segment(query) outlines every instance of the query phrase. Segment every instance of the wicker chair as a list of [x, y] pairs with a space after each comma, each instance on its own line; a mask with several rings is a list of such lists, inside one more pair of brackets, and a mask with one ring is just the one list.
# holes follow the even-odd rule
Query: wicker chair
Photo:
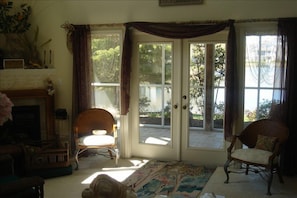
[[[232, 161], [236, 161], [246, 165], [245, 169], [245, 173], [248, 174], [248, 171], [251, 170], [257, 173], [263, 173], [263, 171], [269, 175], [267, 180], [268, 186], [267, 191], [267, 195], [271, 195], [270, 189], [273, 178], [273, 174], [276, 172], [278, 174], [280, 182], [283, 183], [283, 180], [279, 166], [279, 156], [282, 146], [287, 139], [289, 134], [288, 129], [283, 123], [269, 119], [263, 119], [254, 122], [247, 126], [239, 135], [233, 136], [233, 138], [230, 146], [227, 150], [228, 154], [228, 158], [224, 166], [224, 170], [226, 174], [227, 178], [225, 183], [229, 183], [229, 172], [230, 174], [229, 166]], [[243, 144], [247, 146], [247, 148], [234, 149], [234, 144], [239, 140]]]
[[96, 108], [92, 108], [82, 112], [78, 115], [75, 121], [74, 126], [74, 130], [76, 145], [76, 153], [75, 157], [77, 166], [76, 169], [78, 169], [78, 161], [80, 154], [89, 149], [100, 149], [104, 148], [108, 150], [111, 159], [113, 159], [115, 154], [115, 160], [116, 166], [118, 163], [119, 153], [117, 147], [117, 129], [114, 118], [111, 113], [103, 109]]

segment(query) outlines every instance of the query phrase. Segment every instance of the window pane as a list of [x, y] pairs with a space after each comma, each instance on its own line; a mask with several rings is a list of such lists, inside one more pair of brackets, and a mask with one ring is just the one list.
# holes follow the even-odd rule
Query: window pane
[[245, 89], [244, 106], [244, 121], [252, 121], [256, 120], [256, 111], [258, 104], [258, 90], [256, 89]]
[[93, 34], [92, 37], [92, 59], [94, 76], [95, 82], [108, 82], [115, 83], [115, 82], [119, 83], [120, 75], [119, 76], [120, 68], [120, 39], [119, 34], [107, 34], [102, 33], [98, 34]]
[[213, 118], [214, 124], [214, 128], [218, 128], [223, 129], [223, 123], [225, 108], [225, 89], [223, 88], [215, 88], [214, 91], [214, 114]]
[[246, 50], [245, 73], [245, 86], [248, 87], [257, 87], [258, 85], [258, 80], [259, 56], [259, 36], [246, 36]]
[[204, 118], [205, 92], [204, 94], [205, 86], [205, 67], [206, 45], [203, 43], [191, 43], [190, 46], [190, 55], [189, 60], [190, 64], [190, 68], [189, 74], [190, 72], [189, 85], [189, 95], [190, 95], [189, 99], [190, 105], [189, 104], [190, 127], [199, 127], [203, 128], [204, 126]]
[[[269, 114], [271, 108], [271, 104], [273, 92], [274, 80], [275, 80], [274, 73], [275, 75], [276, 49], [277, 37], [274, 35], [258, 35], [246, 36], [246, 51], [245, 74], [245, 94], [244, 121], [252, 121], [260, 119], [267, 118]], [[254, 88], [256, 89], [249, 89]]]
[[215, 44], [215, 54], [214, 61], [215, 59], [214, 68], [214, 78], [213, 107], [213, 128], [219, 129], [223, 129], [223, 123], [225, 104], [225, 81], [226, 61], [226, 45], [223, 43], [219, 44]]
[[215, 59], [214, 72], [214, 86], [217, 87], [224, 87], [225, 85], [225, 79], [226, 61], [226, 45], [224, 44], [215, 44], [215, 54], [214, 61]]
[[98, 31], [94, 31], [91, 36], [92, 41], [91, 45], [92, 53], [92, 57], [93, 73], [94, 81], [92, 84], [94, 91], [94, 105], [95, 107], [107, 109], [109, 111], [115, 116], [119, 115], [120, 93], [119, 84], [120, 80], [120, 46], [121, 40], [120, 33], [116, 32], [110, 32], [110, 33]]
[[271, 110], [272, 98], [273, 90], [271, 89], [262, 89], [260, 90], [259, 99], [258, 115], [257, 119], [261, 119], [268, 118], [269, 116], [270, 108]]
[[139, 106], [140, 124], [163, 125], [170, 125], [171, 111], [171, 87], [172, 79], [171, 81], [172, 65], [172, 43], [143, 43], [139, 45]]
[[95, 95], [95, 106], [98, 107], [102, 108], [107, 109], [113, 112], [118, 112], [119, 110], [119, 99], [120, 101], [119, 94], [119, 86], [96, 86], [98, 87], [94, 87]]
[[261, 62], [260, 67], [261, 65], [260, 74], [260, 87], [273, 87], [274, 77], [275, 68], [276, 48], [276, 36], [262, 36], [260, 37], [261, 41], [261, 53], [260, 51]]

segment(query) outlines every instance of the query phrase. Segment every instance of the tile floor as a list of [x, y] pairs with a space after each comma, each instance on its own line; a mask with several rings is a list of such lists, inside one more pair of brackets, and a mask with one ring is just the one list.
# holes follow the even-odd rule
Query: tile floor
[[[190, 147], [205, 148], [219, 149], [223, 149], [225, 144], [223, 132], [218, 132], [212, 131], [208, 132], [206, 131], [190, 130], [189, 145]], [[170, 130], [169, 128], [149, 127], [143, 127], [139, 130], [141, 130], [140, 135], [140, 142], [144, 143], [159, 144], [165, 145], [169, 143], [170, 143], [171, 138], [170, 137]]]

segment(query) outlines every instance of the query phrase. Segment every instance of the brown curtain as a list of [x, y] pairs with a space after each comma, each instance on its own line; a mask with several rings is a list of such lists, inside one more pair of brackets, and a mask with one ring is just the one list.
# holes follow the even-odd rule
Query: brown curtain
[[130, 33], [131, 29], [134, 28], [140, 31], [144, 32], [161, 37], [178, 39], [191, 38], [211, 34], [218, 32], [223, 30], [231, 24], [233, 24], [233, 21], [222, 22], [209, 24], [193, 23], [162, 23], [140, 22], [131, 22], [125, 24], [126, 28], [125, 38], [124, 41], [123, 48], [121, 80], [121, 115], [126, 115], [129, 111], [130, 94], [129, 96], [130, 89], [130, 81], [131, 63], [132, 45], [132, 41]]
[[71, 36], [72, 36], [73, 63], [73, 115], [76, 116], [80, 112], [89, 108], [92, 106], [91, 97], [92, 99], [91, 81], [92, 83], [91, 72], [91, 56], [90, 33], [90, 27], [87, 25], [73, 25], [74, 29]]
[[297, 110], [297, 91], [296, 93], [297, 87], [297, 23], [297, 18], [284, 18], [278, 20], [278, 33], [279, 43], [277, 51], [277, 65], [275, 75], [275, 80], [278, 84], [276, 87], [274, 94], [274, 103], [276, 103], [278, 108], [273, 109], [275, 110], [274, 114], [278, 115], [287, 125], [290, 131], [289, 138], [285, 146], [284, 150], [282, 154], [281, 162], [282, 168], [284, 173], [288, 175], [297, 175], [297, 127], [295, 119], [296, 114]]
[[[89, 108], [92, 106], [92, 93], [91, 84], [92, 80], [91, 76], [92, 70], [91, 61], [90, 28], [88, 25], [73, 25], [73, 27], [70, 36], [71, 36], [73, 57], [73, 87], [72, 91], [73, 91], [72, 99], [73, 103], [72, 104], [72, 123], [76, 117], [80, 112]], [[74, 152], [75, 145], [74, 142], [74, 138], [72, 135], [72, 147]]]
[[227, 56], [225, 83], [226, 87], [225, 106], [224, 128], [224, 132], [225, 140], [231, 141], [230, 138], [232, 135], [234, 131], [233, 132], [233, 127], [235, 124], [238, 117], [239, 105], [239, 85], [238, 68], [236, 64], [237, 56], [236, 40], [236, 36], [234, 24], [233, 20], [232, 23], [230, 23], [228, 39], [227, 44]]

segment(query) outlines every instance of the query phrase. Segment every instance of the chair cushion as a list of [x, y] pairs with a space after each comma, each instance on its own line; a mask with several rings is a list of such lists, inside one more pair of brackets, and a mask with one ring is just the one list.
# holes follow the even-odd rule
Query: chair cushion
[[272, 151], [276, 142], [277, 138], [275, 137], [260, 135], [260, 133], [257, 137], [257, 140], [255, 148], [268, 151]]
[[272, 152], [259, 149], [251, 148], [247, 149], [236, 149], [231, 155], [233, 158], [247, 162], [256, 163], [254, 164], [268, 165], [269, 161], [269, 157], [273, 154]]
[[86, 146], [98, 146], [111, 145], [115, 143], [115, 138], [113, 136], [107, 135], [91, 135], [87, 136], [84, 136], [79, 138], [78, 143], [79, 145]]

